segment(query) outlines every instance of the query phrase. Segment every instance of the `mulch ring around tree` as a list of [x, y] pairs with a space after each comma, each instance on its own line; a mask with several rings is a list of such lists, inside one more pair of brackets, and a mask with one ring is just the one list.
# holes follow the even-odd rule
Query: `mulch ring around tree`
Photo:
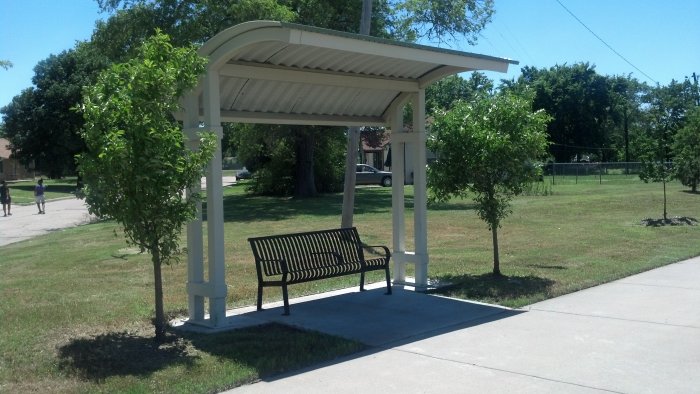
[[673, 226], [681, 226], [685, 225], [694, 226], [698, 225], [698, 220], [692, 217], [672, 217], [674, 218], [662, 219], [658, 219], [646, 218], [642, 220], [640, 224], [644, 226], [650, 227]]

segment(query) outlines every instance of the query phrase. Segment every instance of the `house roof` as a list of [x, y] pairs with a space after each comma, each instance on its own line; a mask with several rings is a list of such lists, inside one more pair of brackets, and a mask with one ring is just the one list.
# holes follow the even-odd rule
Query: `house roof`
[[[519, 63], [509, 59], [407, 43], [295, 24], [272, 21], [253, 21], [234, 26], [217, 34], [200, 48], [200, 54], [209, 58], [209, 70], [218, 70], [219, 106], [222, 121], [262, 123], [382, 126], [388, 122], [388, 115], [394, 107], [403, 104], [409, 95], [445, 76], [466, 71], [483, 70], [506, 72], [509, 65]], [[205, 80], [198, 87], [200, 114], [204, 112], [202, 92]]]

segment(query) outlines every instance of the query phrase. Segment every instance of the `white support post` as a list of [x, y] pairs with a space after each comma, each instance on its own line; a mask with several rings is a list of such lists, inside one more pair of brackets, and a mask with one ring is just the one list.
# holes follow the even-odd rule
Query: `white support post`
[[226, 313], [226, 299], [227, 289], [225, 281], [223, 204], [222, 163], [221, 141], [223, 134], [220, 117], [220, 102], [219, 79], [218, 71], [209, 69], [205, 77], [203, 94], [205, 130], [214, 133], [217, 138], [217, 149], [207, 169], [206, 177], [207, 195], [208, 262], [208, 287], [210, 326], [219, 327], [224, 324]]
[[403, 106], [398, 106], [395, 111], [391, 114], [391, 120], [392, 178], [392, 211], [394, 278], [394, 282], [405, 282], [405, 277], [406, 273], [404, 256], [406, 251], [405, 242], [405, 221], [404, 217], [405, 211], [404, 180], [404, 154], [405, 142], [399, 135], [404, 133], [403, 128]]
[[[202, 204], [198, 201], [195, 219], [187, 224], [188, 275], [187, 292], [188, 290], [188, 303], [189, 321], [195, 323], [195, 322], [202, 323], [204, 319], [204, 297], [192, 290], [193, 285], [200, 285], [204, 282], [203, 267], [203, 240], [202, 217]], [[199, 130], [198, 97], [194, 94], [189, 94], [184, 99], [184, 109], [183, 130], [187, 139], [187, 144], [189, 149], [194, 150], [199, 147], [199, 138], [197, 134]], [[201, 192], [201, 183], [199, 179], [186, 191], [188, 196], [192, 194]]]
[[414, 167], [413, 172], [414, 176], [413, 180], [414, 188], [414, 229], [415, 251], [415, 285], [417, 290], [426, 290], [428, 286], [428, 260], [427, 237], [427, 196], [426, 157], [425, 89], [420, 89], [413, 97], [413, 130], [416, 135], [414, 141]]

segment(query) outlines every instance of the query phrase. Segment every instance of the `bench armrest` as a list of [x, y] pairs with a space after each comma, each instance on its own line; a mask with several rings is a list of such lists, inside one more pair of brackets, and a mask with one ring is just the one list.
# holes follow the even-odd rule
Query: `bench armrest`
[[384, 257], [387, 258], [391, 258], [391, 253], [387, 246], [381, 245], [362, 245], [364, 249], [372, 249], [372, 252], [378, 254], [382, 254], [375, 250], [378, 249], [382, 249], [384, 253]]

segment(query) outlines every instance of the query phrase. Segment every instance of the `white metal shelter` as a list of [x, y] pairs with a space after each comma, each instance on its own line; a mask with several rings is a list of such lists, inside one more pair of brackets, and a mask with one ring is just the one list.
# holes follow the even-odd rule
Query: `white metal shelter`
[[[362, 126], [386, 126], [391, 129], [393, 186], [392, 193], [394, 282], [405, 282], [406, 264], [415, 264], [415, 285], [418, 290], [427, 286], [428, 259], [426, 203], [426, 175], [425, 88], [432, 82], [452, 74], [476, 70], [507, 71], [508, 66], [517, 62], [507, 59], [411, 44], [300, 25], [271, 21], [255, 21], [237, 25], [221, 32], [204, 44], [198, 52], [209, 59], [206, 74], [195, 91], [183, 98], [184, 112], [181, 116], [192, 147], [197, 145], [197, 132], [204, 129], [216, 133], [220, 144], [222, 136], [222, 122], [317, 125]], [[215, 328], [226, 326], [226, 294], [221, 151], [209, 163], [206, 176], [207, 203], [208, 262], [205, 279], [201, 206], [197, 219], [188, 225], [188, 267], [189, 323]], [[404, 163], [412, 167], [414, 187], [414, 251], [406, 251], [404, 213]], [[413, 127], [411, 132], [403, 132], [403, 106], [410, 101], [413, 105]], [[208, 317], [205, 313], [205, 298], [208, 299]]]

